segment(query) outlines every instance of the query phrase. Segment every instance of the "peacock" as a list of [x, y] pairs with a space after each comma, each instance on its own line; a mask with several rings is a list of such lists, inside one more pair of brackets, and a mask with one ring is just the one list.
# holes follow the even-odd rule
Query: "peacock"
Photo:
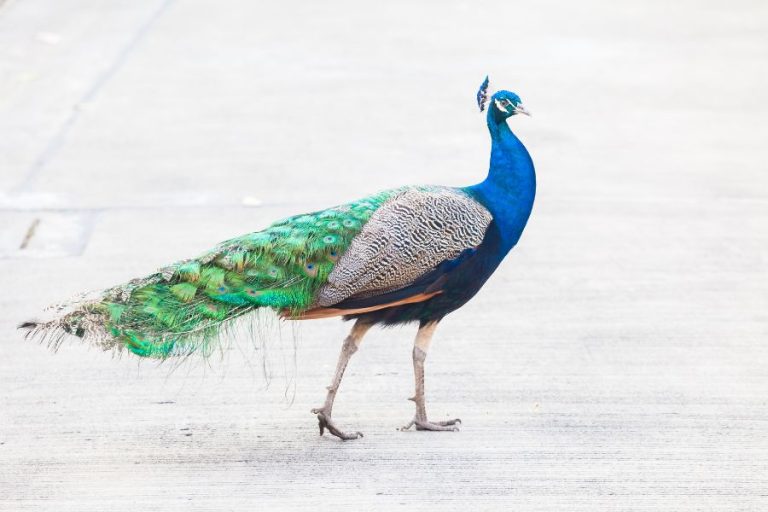
[[430, 431], [458, 431], [461, 420], [429, 421], [425, 408], [424, 365], [433, 335], [441, 319], [462, 306], [476, 294], [519, 240], [532, 210], [536, 186], [534, 166], [528, 151], [507, 125], [507, 119], [519, 114], [529, 115], [517, 94], [503, 89], [491, 94], [487, 76], [477, 93], [478, 108], [485, 113], [492, 144], [489, 171], [483, 182], [462, 188], [442, 186], [408, 186], [384, 191], [346, 204], [277, 221], [265, 229], [228, 240], [196, 258], [179, 261], [152, 274], [100, 292], [94, 299], [75, 301], [50, 321], [29, 321], [21, 324], [27, 335], [57, 346], [66, 335], [78, 336], [106, 350], [127, 351], [144, 358], [167, 359], [210, 353], [234, 321], [265, 307], [275, 311], [284, 319], [303, 320], [337, 317], [355, 322], [343, 343], [334, 376], [322, 406], [312, 410], [318, 421], [321, 436], [326, 430], [343, 441], [362, 437], [362, 432], [345, 432], [332, 419], [334, 400], [351, 356], [357, 351], [366, 332], [375, 325], [419, 324], [412, 352], [415, 381], [415, 416], [403, 429]]

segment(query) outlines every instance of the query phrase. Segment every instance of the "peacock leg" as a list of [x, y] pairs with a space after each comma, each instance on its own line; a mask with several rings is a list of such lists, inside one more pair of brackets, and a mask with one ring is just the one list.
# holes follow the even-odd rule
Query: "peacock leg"
[[344, 341], [338, 361], [334, 378], [332, 384], [326, 388], [328, 391], [324, 405], [319, 408], [312, 409], [312, 413], [317, 415], [320, 433], [321, 437], [324, 433], [326, 427], [330, 433], [343, 440], [347, 440], [356, 439], [363, 436], [362, 432], [346, 433], [338, 428], [336, 424], [332, 421], [332, 410], [335, 397], [339, 387], [346, 367], [351, 357], [358, 349], [363, 337], [372, 325], [361, 321], [357, 320], [349, 334]]
[[415, 382], [415, 396], [409, 399], [415, 403], [416, 411], [414, 418], [400, 430], [406, 430], [415, 425], [416, 430], [441, 431], [458, 431], [461, 420], [457, 418], [451, 420], [432, 422], [428, 420], [426, 411], [424, 385], [424, 363], [432, 337], [437, 326], [437, 320], [420, 326], [415, 341], [413, 351], [413, 359]]

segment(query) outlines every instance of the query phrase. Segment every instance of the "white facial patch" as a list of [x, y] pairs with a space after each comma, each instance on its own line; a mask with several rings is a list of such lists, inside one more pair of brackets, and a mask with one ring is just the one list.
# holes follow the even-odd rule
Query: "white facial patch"
[[503, 112], [505, 113], [509, 113], [509, 112], [501, 102], [497, 99], [494, 100], [494, 101], [497, 108]]

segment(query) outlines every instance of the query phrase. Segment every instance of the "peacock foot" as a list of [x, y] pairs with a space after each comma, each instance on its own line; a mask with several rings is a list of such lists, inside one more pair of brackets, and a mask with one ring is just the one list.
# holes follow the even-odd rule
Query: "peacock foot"
[[312, 413], [317, 415], [319, 429], [321, 437], [323, 435], [326, 429], [333, 435], [344, 441], [357, 439], [363, 437], [363, 433], [358, 431], [353, 433], [347, 433], [338, 428], [336, 424], [332, 420], [330, 415], [326, 415], [324, 408], [320, 408], [316, 409], [312, 409]]
[[400, 428], [399, 430], [404, 431], [409, 430], [413, 425], [419, 431], [458, 431], [460, 430], [459, 426], [462, 421], [458, 418], [449, 420], [432, 422], [425, 419], [420, 418], [416, 416], [406, 425]]

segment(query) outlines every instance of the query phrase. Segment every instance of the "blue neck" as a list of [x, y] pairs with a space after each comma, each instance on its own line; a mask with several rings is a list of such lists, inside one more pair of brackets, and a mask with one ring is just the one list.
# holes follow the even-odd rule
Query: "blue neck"
[[531, 212], [536, 190], [536, 178], [532, 159], [524, 146], [508, 127], [505, 119], [498, 115], [497, 109], [489, 108], [487, 122], [492, 141], [490, 166], [487, 178], [482, 182], [465, 189], [482, 203], [491, 213], [500, 230], [502, 251], [505, 255], [519, 240]]

